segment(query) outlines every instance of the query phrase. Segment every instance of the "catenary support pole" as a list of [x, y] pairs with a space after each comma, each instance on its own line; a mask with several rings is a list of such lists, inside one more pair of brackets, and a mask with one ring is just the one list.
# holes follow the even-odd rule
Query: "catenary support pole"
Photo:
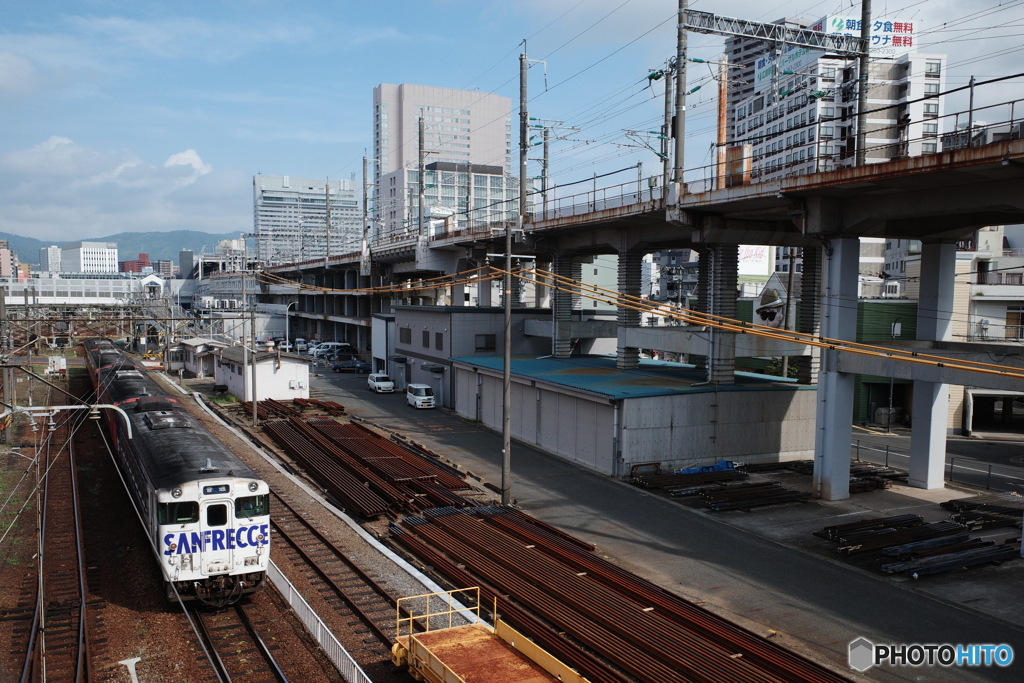
[[251, 376], [252, 390], [252, 421], [253, 427], [257, 427], [258, 423], [257, 404], [258, 406], [257, 393], [257, 353], [255, 337], [255, 305], [250, 309], [250, 326], [252, 350]]
[[861, 38], [866, 51], [859, 58], [856, 144], [855, 159], [857, 166], [862, 166], [866, 163], [867, 115], [868, 103], [867, 105], [870, 63], [871, 23], [871, 0], [861, 0]]
[[425, 144], [424, 140], [425, 136], [423, 115], [418, 118], [418, 218], [417, 234], [421, 239], [424, 235], [423, 225], [424, 219], [425, 174]]
[[662, 183], [663, 191], [667, 191], [668, 184], [672, 177], [672, 148], [673, 130], [672, 126], [673, 116], [673, 95], [674, 61], [670, 60], [669, 64], [665, 71], [664, 118], [662, 129], [663, 136], [661, 148], [663, 156], [663, 174]]
[[675, 141], [674, 156], [673, 181], [682, 183], [683, 179], [685, 139], [685, 114], [687, 69], [686, 71], [687, 32], [685, 28], [685, 18], [688, 7], [688, 0], [679, 0], [678, 6], [677, 29], [677, 50], [675, 64], [675, 112], [674, 133]]

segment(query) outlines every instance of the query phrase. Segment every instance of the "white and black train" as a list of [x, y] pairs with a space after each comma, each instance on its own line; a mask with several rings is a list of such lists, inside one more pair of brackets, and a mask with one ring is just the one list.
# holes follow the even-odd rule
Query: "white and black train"
[[104, 409], [120, 472], [145, 525], [145, 529], [160, 554], [160, 564], [169, 600], [174, 600], [174, 587], [183, 600], [196, 600], [212, 606], [224, 606], [264, 587], [269, 560], [270, 538], [269, 487], [196, 420], [139, 365], [108, 339], [97, 338], [84, 341], [87, 368], [100, 403], [113, 404], [125, 411], [133, 436], [129, 439], [124, 417], [115, 410]]

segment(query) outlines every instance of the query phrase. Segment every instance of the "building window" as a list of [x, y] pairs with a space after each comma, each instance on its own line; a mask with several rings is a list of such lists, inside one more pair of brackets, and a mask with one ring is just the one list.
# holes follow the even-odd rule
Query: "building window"
[[435, 350], [439, 351], [443, 351], [444, 344], [443, 343], [444, 340], [443, 333], [437, 332], [439, 333], [435, 333]]
[[494, 351], [496, 348], [496, 335], [492, 334], [485, 334], [481, 335], [475, 335], [475, 351]]
[[411, 344], [411, 328], [405, 327], [399, 329], [399, 339], [400, 343], [405, 344]]
[[1004, 337], [1008, 339], [1020, 339], [1024, 338], [1024, 334], [1022, 334], [1022, 320], [1024, 320], [1024, 307], [1020, 306], [1007, 307]]
[[925, 103], [923, 111], [925, 117], [937, 117], [939, 112], [939, 107], [938, 103]]
[[940, 87], [938, 83], [925, 83], [924, 86], [925, 93], [925, 97], [935, 97], [939, 95], [940, 91]]
[[937, 151], [937, 143], [922, 143], [922, 154], [935, 154]]
[[927, 122], [923, 124], [923, 135], [926, 137], [936, 137], [938, 134], [938, 122]]
[[929, 78], [939, 78], [941, 75], [941, 62], [926, 62], [925, 67], [925, 76]]
[[423, 348], [429, 348], [430, 344], [430, 335], [429, 331], [425, 330], [422, 333], [422, 344]]

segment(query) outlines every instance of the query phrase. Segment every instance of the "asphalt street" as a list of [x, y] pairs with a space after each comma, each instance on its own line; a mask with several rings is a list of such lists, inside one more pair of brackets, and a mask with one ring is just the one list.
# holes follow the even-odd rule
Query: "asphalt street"
[[[772, 633], [783, 645], [849, 673], [855, 680], [890, 681], [1024, 681], [1024, 661], [1005, 668], [878, 667], [856, 676], [847, 667], [847, 644], [861, 636], [877, 644], [946, 643], [1008, 644], [1024, 658], [1024, 631], [1012, 625], [920, 593], [905, 584], [898, 585], [723, 523], [707, 513], [692, 510], [607, 477], [587, 471], [553, 456], [514, 442], [512, 451], [513, 495], [526, 512], [598, 545], [598, 552], [617, 563], [762, 635]], [[404, 394], [378, 395], [367, 391], [365, 375], [330, 374], [313, 380], [313, 385], [360, 417], [404, 433], [495, 484], [500, 481], [500, 435], [444, 410], [416, 410], [406, 405]]]
[[[954, 481], [999, 491], [1013, 491], [1024, 494], [1024, 441], [1011, 441], [1004, 438], [990, 440], [957, 438], [948, 438], [946, 443], [945, 478], [949, 481], [951, 473]], [[910, 430], [898, 426], [892, 435], [879, 430], [855, 427], [853, 451], [860, 459], [885, 464], [888, 451], [888, 464], [901, 469], [908, 469], [911, 444]]]

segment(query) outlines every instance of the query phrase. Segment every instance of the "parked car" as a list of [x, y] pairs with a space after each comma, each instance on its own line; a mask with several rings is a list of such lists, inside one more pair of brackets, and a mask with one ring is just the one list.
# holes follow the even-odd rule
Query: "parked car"
[[295, 350], [300, 353], [308, 351], [308, 346], [306, 340], [302, 338], [297, 338], [295, 341]]
[[429, 385], [423, 384], [408, 384], [406, 394], [407, 404], [417, 408], [435, 408], [435, 400], [433, 390]]
[[320, 357], [327, 358], [338, 353], [346, 352], [353, 354], [354, 350], [350, 344], [342, 342], [322, 342], [314, 348], [310, 350], [310, 354], [315, 357]]
[[293, 347], [292, 342], [284, 341], [280, 341], [277, 346], [278, 349], [284, 352], [288, 352], [292, 351]]
[[369, 372], [371, 368], [370, 364], [364, 362], [359, 360], [349, 360], [333, 365], [332, 370], [335, 372], [347, 372], [360, 373]]
[[379, 393], [393, 393], [395, 388], [394, 383], [388, 375], [380, 373], [373, 373], [368, 376], [367, 384], [370, 390]]

